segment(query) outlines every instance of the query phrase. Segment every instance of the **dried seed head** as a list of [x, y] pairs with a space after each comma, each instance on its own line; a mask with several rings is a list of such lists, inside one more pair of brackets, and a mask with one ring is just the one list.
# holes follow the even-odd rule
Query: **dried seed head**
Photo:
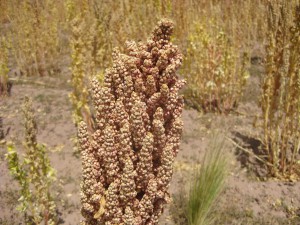
[[[121, 54], [116, 48], [113, 54], [114, 66], [106, 72], [102, 88], [96, 80], [92, 80], [92, 90], [96, 116], [96, 129], [91, 135], [91, 141], [84, 125], [80, 125], [78, 134], [82, 151], [83, 167], [82, 198], [82, 211], [86, 224], [156, 224], [168, 197], [168, 188], [172, 174], [172, 164], [179, 148], [179, 144], [182, 127], [181, 116], [183, 105], [182, 95], [177, 94], [185, 82], [178, 78], [176, 71], [182, 62], [182, 57], [177, 48], [169, 42], [173, 27], [171, 21], [163, 20], [159, 24], [146, 44], [131, 42], [126, 42], [127, 54]], [[105, 196], [105, 206], [100, 204], [101, 196]]]

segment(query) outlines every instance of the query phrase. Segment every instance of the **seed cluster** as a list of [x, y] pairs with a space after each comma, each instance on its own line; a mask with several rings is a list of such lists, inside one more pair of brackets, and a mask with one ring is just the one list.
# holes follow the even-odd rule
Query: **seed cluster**
[[176, 73], [182, 62], [182, 56], [175, 45], [169, 41], [173, 30], [173, 23], [167, 20], [162, 20], [154, 30], [152, 36], [145, 44], [132, 42], [126, 42], [127, 54], [122, 54], [115, 48], [113, 55], [113, 67], [106, 72], [102, 87], [97, 80], [92, 80], [92, 89], [96, 118], [96, 129], [90, 134], [85, 123], [81, 121], [78, 131], [79, 142], [82, 154], [83, 176], [81, 190], [82, 212], [84, 219], [81, 224], [124, 224], [128, 225], [157, 224], [163, 209], [164, 204], [168, 202], [169, 196], [168, 189], [172, 175], [172, 166], [174, 159], [178, 152], [183, 125], [181, 118], [183, 106], [183, 97], [178, 93], [186, 81], [179, 79]]

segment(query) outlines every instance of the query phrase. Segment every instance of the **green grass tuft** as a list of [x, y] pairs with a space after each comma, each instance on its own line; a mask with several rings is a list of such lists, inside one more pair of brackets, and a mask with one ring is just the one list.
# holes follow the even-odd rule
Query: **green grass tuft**
[[224, 138], [218, 135], [213, 138], [205, 155], [201, 166], [195, 173], [190, 188], [189, 193], [189, 197], [187, 203], [186, 213], [189, 225], [205, 225], [213, 223], [213, 219], [210, 212], [217, 198], [221, 192], [224, 186], [227, 173], [228, 166], [226, 156], [224, 156], [223, 149], [225, 142]]

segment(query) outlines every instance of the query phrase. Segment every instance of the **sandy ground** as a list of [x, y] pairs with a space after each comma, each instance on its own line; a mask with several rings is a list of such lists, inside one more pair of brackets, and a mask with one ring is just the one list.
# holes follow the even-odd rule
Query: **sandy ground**
[[[72, 122], [71, 113], [71, 106], [68, 96], [70, 89], [64, 80], [57, 84], [55, 79], [40, 79], [37, 83], [36, 81], [14, 84], [11, 97], [0, 101], [0, 114], [3, 118], [3, 129], [6, 134], [5, 140], [14, 142], [18, 146], [19, 152], [23, 152], [21, 146], [23, 139], [22, 115], [20, 107], [26, 94], [33, 99], [38, 125], [38, 141], [45, 144], [53, 151], [49, 153], [53, 167], [57, 170], [58, 179], [54, 189], [58, 196], [57, 202], [61, 220], [61, 224], [69, 225], [79, 224], [80, 218], [80, 196], [81, 162], [74, 146], [76, 134], [76, 130]], [[260, 181], [256, 175], [264, 172], [258, 168], [253, 158], [235, 146], [230, 140], [224, 147], [224, 157], [229, 157], [230, 167], [230, 173], [227, 180], [225, 189], [217, 203], [215, 211], [216, 224], [300, 224], [300, 183], [282, 182], [274, 180]], [[184, 130], [180, 151], [174, 165], [174, 174], [170, 189], [173, 201], [167, 207], [160, 221], [160, 225], [187, 224], [183, 217], [182, 199], [186, 194], [193, 167], [200, 162], [210, 141], [214, 141], [213, 134], [219, 132], [225, 135], [227, 140], [231, 139], [249, 151], [253, 151], [260, 146], [259, 138], [260, 130], [253, 127], [253, 120], [260, 110], [256, 105], [259, 92], [259, 78], [261, 71], [259, 67], [251, 67], [252, 75], [241, 103], [236, 112], [227, 116], [208, 114], [203, 115], [191, 109], [186, 109], [183, 114]], [[11, 177], [8, 170], [4, 155], [6, 151], [3, 144], [0, 148], [0, 224], [7, 225], [23, 224], [21, 214], [15, 210], [18, 197], [18, 185]]]

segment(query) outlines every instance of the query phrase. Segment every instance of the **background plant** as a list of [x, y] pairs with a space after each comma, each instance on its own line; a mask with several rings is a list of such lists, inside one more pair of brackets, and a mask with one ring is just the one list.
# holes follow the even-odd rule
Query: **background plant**
[[[187, 102], [199, 109], [207, 111], [217, 111], [226, 113], [235, 108], [242, 94], [246, 79], [249, 59], [252, 55], [253, 47], [264, 43], [266, 36], [265, 32], [266, 22], [266, 4], [261, 0], [237, 2], [231, 5], [226, 1], [168, 1], [164, 0], [144, 2], [145, 1], [116, 1], [112, 2], [102, 1], [84, 1], [80, 3], [75, 0], [70, 0], [68, 6], [71, 17], [81, 17], [81, 32], [79, 36], [87, 46], [81, 48], [85, 53], [85, 58], [80, 60], [84, 66], [84, 80], [96, 69], [103, 80], [103, 69], [111, 64], [112, 46], [118, 46], [123, 51], [122, 45], [126, 37], [138, 40], [144, 39], [151, 28], [159, 18], [166, 16], [172, 18], [178, 26], [174, 31], [174, 40], [184, 51], [185, 59], [182, 72], [191, 81], [186, 93]], [[82, 81], [83, 85], [78, 82], [78, 88], [73, 84], [76, 92], [85, 86], [83, 93], [88, 89], [87, 81]], [[76, 101], [77, 106], [88, 101], [84, 95]], [[85, 11], [89, 12], [86, 17], [80, 15]], [[206, 85], [198, 81], [205, 78]], [[99, 28], [92, 28], [93, 33], [88, 29], [94, 26]]]
[[1, 10], [0, 19], [0, 24], [4, 24], [3, 23], [7, 22], [8, 10], [7, 2], [5, 0], [1, 0], [0, 3], [0, 7], [2, 11]]
[[8, 64], [8, 42], [5, 36], [0, 37], [0, 98], [4, 97], [2, 96], [6, 96], [9, 94], [10, 86], [8, 79], [8, 71], [9, 73]]
[[[197, 108], [203, 109], [205, 112], [210, 111], [216, 111], [222, 113], [227, 113], [236, 106], [242, 94], [243, 89], [249, 76], [247, 69], [247, 63], [249, 60], [246, 54], [241, 58], [239, 51], [236, 50], [228, 37], [220, 28], [216, 27], [214, 32], [209, 32], [204, 24], [195, 23], [194, 28], [195, 29], [190, 35], [188, 40], [187, 51], [184, 63], [184, 73], [189, 85], [186, 91], [186, 98]], [[213, 22], [210, 26], [208, 27], [214, 26]]]
[[72, 53], [72, 66], [71, 68], [72, 72], [72, 76], [71, 83], [72, 81], [73, 92], [69, 95], [74, 109], [73, 118], [76, 125], [82, 120], [84, 115], [89, 119], [91, 118], [91, 114], [90, 110], [88, 106], [88, 89], [87, 84], [88, 80], [87, 78], [93, 75], [91, 71], [93, 70], [93, 64], [91, 67], [91, 55], [89, 49], [91, 47], [88, 40], [86, 36], [84, 36], [85, 33], [89, 34], [87, 29], [90, 24], [86, 23], [82, 15], [78, 13], [78, 16], [72, 19], [72, 37], [71, 41]]
[[47, 150], [45, 145], [37, 143], [37, 127], [31, 102], [26, 96], [23, 108], [25, 133], [25, 144], [24, 142], [25, 155], [20, 160], [20, 154], [16, 151], [13, 143], [8, 144], [6, 157], [9, 170], [13, 177], [20, 185], [20, 196], [19, 200], [20, 204], [16, 209], [24, 213], [25, 224], [40, 224], [42, 223], [52, 225], [57, 224], [58, 220], [56, 209], [56, 205], [53, 198], [53, 194], [51, 194], [51, 187], [56, 178], [54, 169], [50, 166], [50, 161], [47, 155]]
[[52, 75], [57, 71], [58, 62], [57, 57], [59, 53], [58, 30], [58, 18], [56, 1], [51, 0], [35, 1], [27, 0], [23, 1], [13, 0], [8, 2], [9, 14], [9, 19], [10, 25], [9, 29], [12, 45], [12, 52], [21, 74], [28, 76], [39, 75], [39, 76]]
[[[103, 80], [104, 69], [112, 65], [112, 46], [119, 46], [120, 50], [124, 50], [122, 45], [126, 38], [141, 40], [146, 38], [148, 32], [158, 19], [165, 17], [172, 18], [177, 25], [174, 31], [173, 41], [184, 51], [185, 59], [183, 74], [189, 74], [192, 80], [196, 80], [202, 70], [198, 71], [201, 64], [201, 52], [193, 47], [202, 43], [198, 28], [203, 27], [204, 33], [210, 36], [210, 48], [218, 49], [214, 56], [217, 62], [223, 64], [219, 68], [235, 71], [231, 77], [241, 77], [244, 72], [246, 59], [241, 52], [245, 52], [251, 57], [251, 49], [265, 40], [266, 21], [265, 16], [266, 8], [263, 0], [245, 1], [238, 1], [231, 5], [228, 1], [159, 0], [149, 1], [134, 0], [100, 1], [93, 0], [89, 1], [69, 0], [64, 2], [53, 0], [33, 1], [29, 0], [23, 1], [13, 0], [8, 3], [2, 2], [0, 6], [7, 16], [9, 25], [4, 29], [9, 31], [12, 42], [11, 52], [22, 74], [32, 75], [37, 74], [42, 75], [55, 74], [64, 69], [60, 61], [67, 62], [71, 69], [71, 80], [73, 91], [71, 98], [74, 110], [74, 118], [76, 125], [83, 116], [89, 118], [91, 117], [87, 104], [89, 100], [86, 93], [89, 88], [88, 81], [90, 76], [97, 75], [99, 80]], [[198, 84], [188, 88], [186, 99], [199, 108], [210, 110], [228, 111], [239, 99], [241, 88], [245, 83], [238, 78], [234, 84], [229, 83], [225, 92], [221, 85], [209, 94], [205, 93], [200, 94], [200, 89], [208, 93], [209, 88]], [[67, 48], [64, 53], [69, 53], [70, 61], [60, 56], [63, 48]], [[223, 102], [218, 107], [212, 106], [211, 101]], [[228, 67], [220, 58], [230, 61]], [[213, 79], [209, 84], [210, 90], [215, 81]], [[188, 71], [195, 64], [195, 70]], [[210, 74], [216, 73], [213, 67]], [[219, 35], [218, 41], [214, 36]], [[215, 97], [216, 93], [220, 96]]]
[[[271, 175], [275, 176], [292, 178], [297, 174], [299, 177], [299, 161], [300, 137], [300, 66], [300, 50], [299, 46], [300, 42], [300, 5], [292, 1], [290, 2], [269, 2], [268, 23], [268, 44], [266, 47], [266, 74], [264, 79], [262, 88], [261, 105], [263, 116], [263, 122], [264, 134], [263, 141], [268, 161], [271, 165], [269, 168]], [[293, 10], [288, 10], [293, 7]]]

